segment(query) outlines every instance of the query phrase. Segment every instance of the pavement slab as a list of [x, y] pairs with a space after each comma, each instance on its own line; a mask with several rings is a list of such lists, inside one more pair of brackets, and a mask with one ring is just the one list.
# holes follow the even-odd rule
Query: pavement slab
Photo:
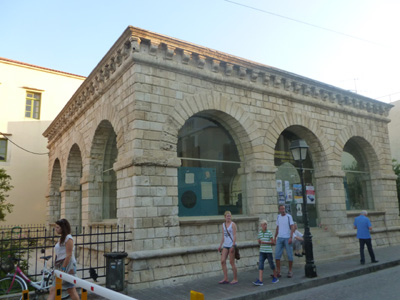
[[[318, 276], [314, 278], [307, 278], [304, 271], [305, 257], [295, 259], [304, 261], [304, 264], [298, 261], [293, 266], [294, 278], [286, 278], [288, 270], [284, 265], [281, 269], [282, 276], [278, 283], [272, 284], [270, 275], [271, 271], [266, 267], [264, 274], [264, 286], [255, 286], [251, 283], [256, 280], [258, 276], [258, 271], [256, 267], [252, 271], [240, 272], [240, 270], [238, 275], [239, 281], [237, 285], [223, 284], [217, 284], [222, 277], [222, 269], [220, 276], [214, 276], [188, 281], [184, 283], [163, 287], [158, 287], [138, 290], [128, 295], [139, 300], [190, 300], [190, 291], [193, 290], [204, 294], [206, 300], [223, 300], [227, 299], [244, 300], [249, 300], [268, 299], [297, 291], [311, 288], [343, 280], [400, 265], [400, 245], [387, 247], [375, 248], [374, 250], [378, 263], [371, 263], [367, 261], [365, 265], [361, 265], [359, 259], [359, 255], [343, 256], [326, 261], [319, 262], [315, 261]], [[103, 300], [106, 299], [94, 294], [89, 294], [87, 299], [94, 300]], [[228, 266], [228, 274], [232, 277], [231, 271]], [[366, 258], [369, 258], [367, 251], [366, 252]]]

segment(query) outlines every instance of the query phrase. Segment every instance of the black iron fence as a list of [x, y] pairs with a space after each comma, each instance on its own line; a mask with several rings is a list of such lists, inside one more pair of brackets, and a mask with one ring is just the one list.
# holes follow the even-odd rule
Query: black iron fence
[[[53, 259], [48, 262], [48, 266], [52, 266], [54, 262], [54, 247], [59, 237], [56, 234], [54, 227], [47, 227], [44, 225], [20, 225], [22, 226], [4, 227], [0, 228], [0, 267], [9, 266], [10, 257], [16, 257], [21, 259], [21, 268], [25, 271], [33, 278], [40, 276], [44, 261], [39, 258], [44, 255], [53, 255]], [[125, 252], [127, 249], [127, 243], [131, 241], [131, 231], [126, 230], [126, 226], [100, 225], [78, 228], [72, 231], [75, 243], [75, 255], [78, 263], [77, 276], [83, 279], [96, 279], [105, 276], [106, 262], [104, 254], [112, 252]]]

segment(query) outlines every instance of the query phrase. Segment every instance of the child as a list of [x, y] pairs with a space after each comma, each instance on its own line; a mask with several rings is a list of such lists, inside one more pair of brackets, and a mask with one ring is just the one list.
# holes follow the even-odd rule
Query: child
[[267, 258], [271, 269], [273, 270], [273, 276], [272, 283], [276, 283], [279, 282], [275, 268], [275, 265], [273, 259], [272, 249], [272, 245], [274, 245], [274, 241], [272, 233], [267, 229], [267, 221], [265, 220], [260, 221], [261, 229], [258, 234], [258, 243], [260, 244], [259, 265], [259, 277], [253, 284], [257, 286], [263, 286], [263, 277], [264, 263]]

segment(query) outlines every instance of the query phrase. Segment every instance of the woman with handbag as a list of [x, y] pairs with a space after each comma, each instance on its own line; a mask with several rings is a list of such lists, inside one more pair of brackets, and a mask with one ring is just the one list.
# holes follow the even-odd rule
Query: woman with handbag
[[[230, 211], [227, 211], [224, 213], [225, 221], [222, 225], [222, 239], [218, 251], [221, 252], [221, 264], [224, 275], [223, 280], [219, 281], [219, 284], [229, 284], [233, 285], [238, 283], [237, 272], [237, 268], [235, 264], [236, 233], [237, 228], [235, 223], [232, 220], [232, 215]], [[229, 260], [232, 268], [233, 274], [233, 281], [229, 282], [228, 278], [226, 261], [229, 254]]]
[[[72, 275], [76, 275], [76, 261], [73, 253], [74, 247], [74, 241], [71, 234], [71, 228], [67, 219], [61, 219], [56, 222], [55, 230], [57, 234], [61, 235], [60, 239], [54, 247], [56, 255], [55, 262], [55, 269], [57, 269]], [[79, 296], [74, 285], [74, 284], [64, 281], [63, 282], [63, 288], [66, 288], [72, 300], [79, 300]], [[50, 289], [48, 300], [55, 300], [55, 279], [53, 279], [53, 285]]]

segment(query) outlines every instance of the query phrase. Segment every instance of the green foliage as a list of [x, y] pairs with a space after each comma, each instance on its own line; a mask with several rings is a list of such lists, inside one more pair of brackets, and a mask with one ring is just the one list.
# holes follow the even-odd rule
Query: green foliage
[[14, 272], [14, 262], [12, 258], [20, 259], [19, 264], [20, 268], [25, 272], [27, 271], [28, 267], [28, 263], [29, 255], [28, 250], [36, 245], [36, 240], [30, 239], [23, 234], [23, 230], [19, 227], [15, 227], [10, 230], [3, 231], [1, 236], [0, 245], [0, 278], [4, 276], [8, 272]]
[[400, 212], [400, 162], [399, 162], [395, 159], [392, 160], [392, 165], [394, 173], [397, 175], [396, 184], [397, 188], [397, 192], [399, 205], [399, 214]]
[[0, 221], [4, 221], [6, 214], [12, 212], [13, 204], [6, 202], [6, 198], [9, 196], [6, 193], [14, 187], [9, 183], [11, 182], [11, 178], [6, 172], [4, 169], [0, 169]]

